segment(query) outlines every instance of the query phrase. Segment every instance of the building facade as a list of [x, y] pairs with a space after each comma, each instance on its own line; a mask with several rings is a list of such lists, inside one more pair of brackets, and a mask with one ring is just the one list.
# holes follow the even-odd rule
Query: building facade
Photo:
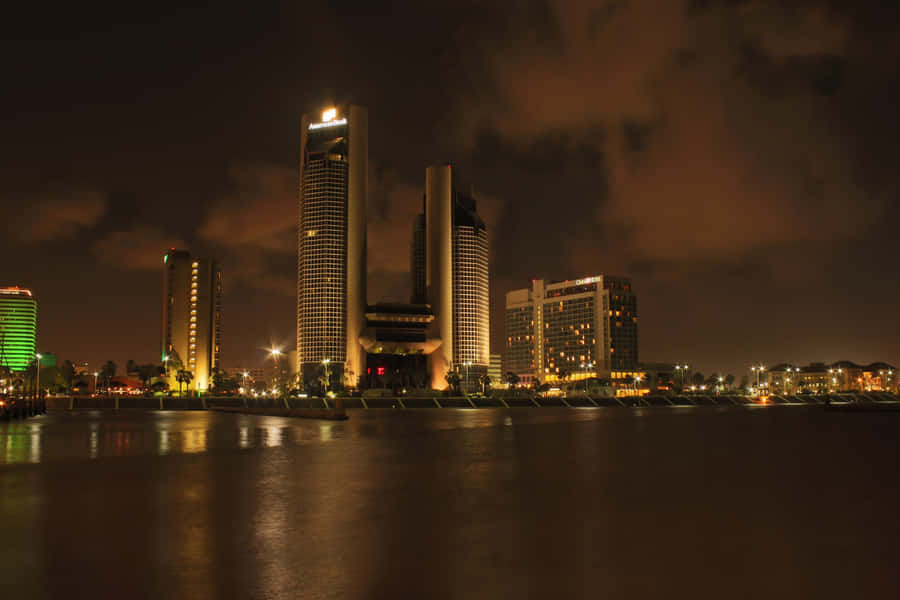
[[498, 354], [490, 354], [490, 364], [487, 373], [490, 380], [490, 388], [505, 388], [506, 386], [503, 379], [502, 362], [502, 357]]
[[[887, 363], [879, 362], [863, 365], [844, 360], [833, 363], [816, 362], [805, 366], [797, 366], [785, 363], [781, 363], [765, 369], [761, 384], [769, 393], [782, 394], [813, 393], [818, 394], [841, 392], [896, 392], [898, 383], [897, 368]], [[755, 372], [750, 384], [755, 385]]]
[[[220, 355], [222, 272], [213, 260], [193, 258], [188, 251], [172, 248], [164, 256], [164, 266], [162, 310], [162, 337], [161, 360], [167, 364], [177, 354], [185, 370], [190, 371], [193, 376], [190, 387], [197, 391], [207, 391], [212, 385], [213, 369], [218, 368]], [[170, 380], [174, 380], [175, 374], [170, 372]]]
[[505, 329], [506, 336], [505, 371], [515, 373], [523, 384], [534, 381], [555, 381], [596, 377], [620, 379], [636, 371], [638, 356], [636, 299], [627, 278], [599, 275], [582, 279], [551, 282], [533, 280], [532, 287], [508, 292], [506, 296]]
[[26, 370], [35, 360], [36, 351], [37, 302], [30, 290], [14, 287], [0, 288], [0, 368], [4, 368], [14, 372]]
[[416, 215], [414, 220], [410, 256], [411, 292], [410, 303], [415, 304], [427, 304], [426, 265], [426, 238], [425, 213]]
[[359, 338], [365, 323], [366, 297], [366, 208], [367, 186], [367, 110], [361, 107], [346, 105], [325, 110], [321, 116], [303, 115], [301, 125], [297, 300], [297, 370], [306, 382], [317, 380], [323, 363], [349, 386], [356, 387], [364, 363]]
[[[433, 389], [446, 389], [446, 374], [451, 370], [466, 373], [467, 391], [473, 391], [479, 387], [479, 377], [487, 373], [489, 365], [489, 323], [490, 315], [489, 272], [489, 246], [486, 226], [478, 214], [474, 196], [455, 189], [451, 165], [434, 165], [426, 169], [425, 213], [420, 217], [425, 223], [425, 259], [412, 266], [421, 269], [424, 262], [425, 295], [434, 317], [429, 337], [440, 340], [440, 345], [428, 357]], [[413, 282], [422, 279], [421, 273], [413, 273]]]

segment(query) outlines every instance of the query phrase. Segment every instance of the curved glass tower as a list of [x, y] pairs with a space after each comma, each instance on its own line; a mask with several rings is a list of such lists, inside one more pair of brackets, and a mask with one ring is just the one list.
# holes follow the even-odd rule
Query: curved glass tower
[[303, 115], [301, 133], [300, 195], [298, 240], [297, 341], [298, 371], [307, 382], [316, 379], [326, 361], [332, 374], [343, 379], [350, 386], [356, 386], [362, 370], [362, 349], [358, 338], [365, 325], [366, 295], [366, 232], [367, 110], [353, 105], [327, 109], [321, 116]]
[[14, 287], [0, 288], [0, 366], [5, 367], [13, 371], [24, 371], [35, 358], [36, 346], [36, 323], [37, 303], [30, 290]]

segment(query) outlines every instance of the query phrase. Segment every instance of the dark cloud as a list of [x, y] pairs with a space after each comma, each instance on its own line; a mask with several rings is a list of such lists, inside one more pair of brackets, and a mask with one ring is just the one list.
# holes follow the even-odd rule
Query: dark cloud
[[166, 250], [172, 247], [185, 248], [187, 244], [183, 240], [155, 226], [149, 225], [137, 225], [130, 229], [111, 232], [93, 242], [90, 247], [92, 254], [101, 265], [111, 266], [124, 270], [152, 270], [161, 271]]
[[3, 206], [9, 206], [8, 213], [11, 221], [9, 231], [13, 238], [18, 242], [31, 245], [35, 244], [61, 242], [75, 238], [82, 232], [91, 228], [101, 220], [107, 209], [107, 195], [99, 190], [57, 185], [36, 193], [10, 194], [2, 199]]
[[[296, 261], [298, 115], [336, 100], [368, 105], [370, 117], [369, 301], [407, 298], [411, 219], [420, 209], [426, 165], [451, 160], [462, 185], [473, 185], [492, 237], [493, 347], [502, 348], [503, 294], [535, 277], [563, 278], [601, 272], [632, 274], [640, 297], [643, 357], [689, 360], [708, 370], [763, 359], [800, 361], [836, 356], [892, 360], [900, 350], [887, 299], [900, 292], [893, 270], [900, 135], [900, 41], [896, 34], [900, 5], [832, 0], [655, 0], [470, 2], [315, 5], [277, 3], [168, 8], [138, 17], [98, 8], [8, 17], [21, 25], [0, 47], [23, 60], [12, 62], [0, 117], [4, 136], [0, 194], [14, 232], [7, 241], [30, 250], [7, 276], [38, 283], [48, 299], [68, 293], [58, 273], [69, 273], [89, 290], [106, 280], [110, 266], [145, 270], [121, 275], [143, 282], [169, 245], [189, 244], [193, 252], [218, 258], [226, 270], [226, 353], [253, 354], [252, 335], [292, 340]], [[62, 350], [83, 333], [61, 328], [56, 338]], [[59, 318], [60, 323], [101, 322], [88, 306], [84, 318]], [[156, 327], [134, 344], [155, 346]], [[73, 182], [48, 193], [47, 181]], [[861, 303], [872, 308], [848, 322]]]

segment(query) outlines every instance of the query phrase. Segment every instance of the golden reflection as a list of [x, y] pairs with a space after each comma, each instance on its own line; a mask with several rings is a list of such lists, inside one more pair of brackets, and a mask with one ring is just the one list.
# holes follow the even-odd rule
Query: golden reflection
[[167, 455], [170, 451], [169, 431], [165, 430], [158, 432], [158, 455]]
[[241, 426], [239, 430], [239, 448], [245, 449], [250, 447], [249, 434], [249, 428], [245, 426]]
[[6, 444], [5, 460], [7, 464], [12, 464], [24, 462], [25, 456], [24, 437], [18, 433], [23, 430], [21, 425], [17, 424], [7, 427]]
[[265, 446], [272, 447], [280, 446], [282, 444], [283, 434], [282, 428], [275, 425], [265, 427]]
[[91, 459], [96, 459], [98, 455], [98, 447], [99, 443], [98, 426], [95, 422], [90, 424], [89, 451], [89, 455]]
[[40, 425], [35, 424], [31, 426], [29, 461], [32, 463], [36, 463], [40, 462], [41, 452], [41, 440]]
[[198, 453], [206, 451], [207, 447], [207, 430], [193, 430], [182, 433], [182, 453]]
[[324, 422], [320, 424], [319, 432], [321, 441], [331, 441], [333, 438], [333, 430], [332, 432], [333, 425], [330, 423], [324, 423]]

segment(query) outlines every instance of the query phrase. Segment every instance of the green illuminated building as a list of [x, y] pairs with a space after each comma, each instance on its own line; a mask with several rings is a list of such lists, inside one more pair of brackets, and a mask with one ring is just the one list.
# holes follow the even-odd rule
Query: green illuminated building
[[0, 366], [6, 367], [13, 371], [24, 371], [34, 359], [36, 350], [36, 324], [37, 304], [30, 290], [14, 287], [0, 288]]

